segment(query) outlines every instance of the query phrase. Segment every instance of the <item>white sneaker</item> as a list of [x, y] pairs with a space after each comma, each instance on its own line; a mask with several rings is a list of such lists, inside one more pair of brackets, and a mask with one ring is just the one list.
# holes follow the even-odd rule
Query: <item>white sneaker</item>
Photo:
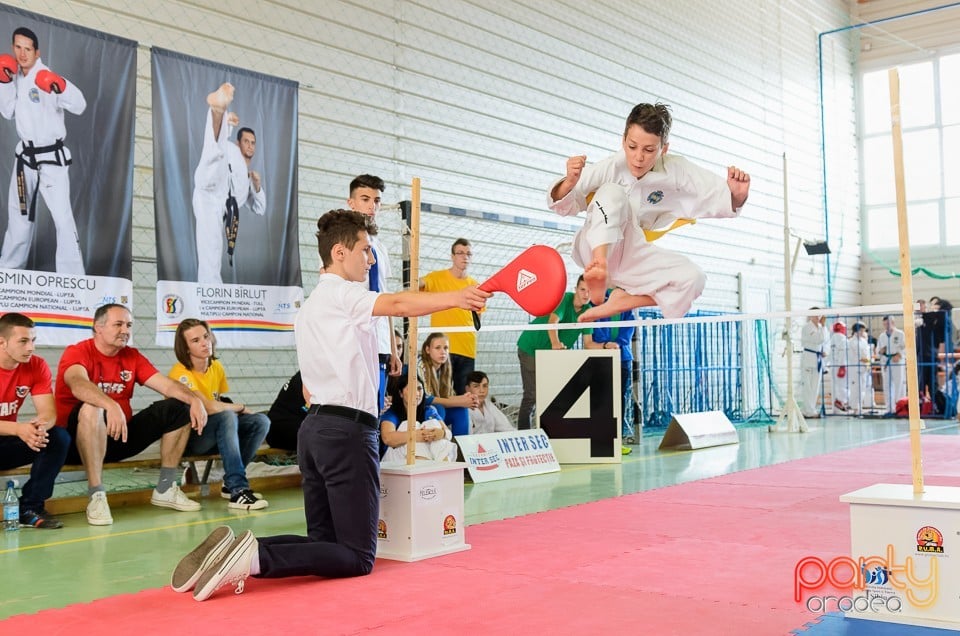
[[107, 499], [106, 493], [102, 491], [98, 491], [92, 494], [86, 510], [86, 516], [89, 524], [100, 526], [113, 524], [113, 520]]
[[228, 584], [236, 584], [235, 593], [239, 594], [243, 592], [245, 580], [250, 574], [251, 562], [258, 549], [258, 543], [251, 531], [247, 530], [236, 538], [219, 561], [205, 571], [196, 584], [193, 595], [195, 600], [200, 601], [206, 600], [219, 588]]
[[[221, 486], [220, 493], [222, 498], [229, 500], [232, 498], [232, 494], [230, 490], [225, 486]], [[253, 496], [258, 499], [262, 499], [263, 495], [258, 492], [253, 492]]]
[[171, 586], [175, 592], [185, 592], [191, 590], [206, 570], [219, 560], [223, 554], [232, 544], [235, 537], [231, 528], [227, 526], [220, 526], [210, 533], [206, 539], [180, 561], [176, 567], [171, 577]]
[[155, 489], [152, 494], [151, 499], [151, 504], [162, 507], [171, 508], [180, 511], [199, 511], [201, 508], [200, 504], [190, 499], [181, 491], [176, 483], [173, 483], [165, 493], [160, 493]]
[[228, 508], [246, 510], [256, 510], [263, 509], [268, 507], [268, 502], [257, 494], [248, 489], [244, 489], [231, 496], [228, 504]]

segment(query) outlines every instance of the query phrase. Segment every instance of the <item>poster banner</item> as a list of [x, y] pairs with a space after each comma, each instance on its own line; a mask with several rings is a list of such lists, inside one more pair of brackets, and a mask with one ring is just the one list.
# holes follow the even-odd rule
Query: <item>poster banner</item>
[[455, 438], [460, 448], [472, 479], [476, 483], [498, 480], [521, 476], [547, 473], [559, 471], [560, 466], [552, 448], [550, 440], [544, 431], [535, 429], [461, 436]]
[[0, 175], [9, 175], [9, 188], [0, 188], [6, 199], [0, 206], [0, 313], [14, 311], [26, 314], [37, 323], [38, 342], [47, 345], [67, 345], [89, 337], [93, 313], [99, 305], [112, 302], [130, 305], [132, 298], [132, 209], [134, 121], [136, 98], [136, 42], [0, 4], [0, 65]]
[[[243, 285], [204, 285], [171, 281], [158, 281], [157, 293], [161, 303], [161, 310], [164, 323], [159, 324], [158, 342], [162, 337], [171, 346], [179, 322], [185, 318], [198, 317], [208, 321], [212, 329], [216, 330], [218, 346], [242, 346], [237, 343], [256, 338], [258, 342], [244, 346], [248, 348], [293, 345], [292, 325], [303, 298], [302, 289], [298, 287]], [[267, 321], [266, 316], [273, 318]]]
[[186, 317], [207, 320], [221, 348], [264, 348], [293, 345], [293, 322], [303, 298], [298, 242], [297, 177], [298, 83], [153, 47], [151, 60], [153, 107], [154, 184], [158, 278], [157, 291], [157, 345], [172, 346], [177, 324]]

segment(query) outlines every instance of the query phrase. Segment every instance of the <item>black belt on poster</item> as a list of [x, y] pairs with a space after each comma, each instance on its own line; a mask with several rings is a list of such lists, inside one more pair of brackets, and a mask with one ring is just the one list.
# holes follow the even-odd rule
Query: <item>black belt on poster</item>
[[332, 405], [312, 405], [308, 410], [308, 415], [312, 415], [323, 414], [336, 416], [366, 425], [374, 429], [378, 429], [377, 420], [372, 414], [356, 409], [348, 407]]

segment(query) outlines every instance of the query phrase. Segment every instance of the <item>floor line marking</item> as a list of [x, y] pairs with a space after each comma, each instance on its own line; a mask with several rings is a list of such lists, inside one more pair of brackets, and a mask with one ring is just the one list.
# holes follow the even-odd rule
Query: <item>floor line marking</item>
[[[234, 515], [187, 522], [126, 531], [114, 532], [100, 535], [53, 541], [39, 544], [0, 550], [0, 554], [5, 554], [42, 548], [73, 544], [116, 537], [128, 536], [146, 533], [228, 521], [238, 521], [241, 517]], [[304, 506], [279, 509], [262, 512], [248, 512], [250, 518], [291, 512], [302, 511]], [[34, 532], [42, 532], [45, 530], [35, 529]]]

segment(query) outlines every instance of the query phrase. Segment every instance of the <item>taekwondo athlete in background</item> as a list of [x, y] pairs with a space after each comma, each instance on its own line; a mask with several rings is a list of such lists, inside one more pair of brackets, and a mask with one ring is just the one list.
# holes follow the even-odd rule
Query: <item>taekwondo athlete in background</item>
[[[822, 316], [809, 316], [802, 329], [801, 336], [801, 343], [803, 350], [801, 361], [801, 395], [800, 405], [803, 416], [807, 418], [816, 418], [820, 416], [820, 409], [818, 405], [818, 398], [821, 394], [823, 366], [823, 359], [827, 354], [827, 347], [829, 340], [829, 333], [825, 327], [826, 318]], [[812, 307], [816, 311], [819, 307]]]
[[848, 341], [848, 363], [847, 372], [850, 383], [850, 397], [849, 406], [851, 411], [856, 415], [862, 415], [865, 409], [873, 409], [873, 391], [871, 371], [871, 356], [870, 345], [868, 341], [868, 329], [864, 323], [856, 322], [851, 329], [852, 334]]
[[895, 320], [892, 316], [884, 316], [883, 321], [885, 330], [879, 335], [877, 342], [877, 353], [882, 370], [883, 390], [887, 414], [895, 414], [897, 401], [906, 396], [905, 385], [905, 333], [896, 327]]
[[849, 395], [849, 382], [848, 371], [846, 325], [838, 320], [833, 326], [829, 344], [830, 350], [829, 356], [832, 382], [831, 395], [834, 407], [834, 413], [844, 412], [848, 409]]

